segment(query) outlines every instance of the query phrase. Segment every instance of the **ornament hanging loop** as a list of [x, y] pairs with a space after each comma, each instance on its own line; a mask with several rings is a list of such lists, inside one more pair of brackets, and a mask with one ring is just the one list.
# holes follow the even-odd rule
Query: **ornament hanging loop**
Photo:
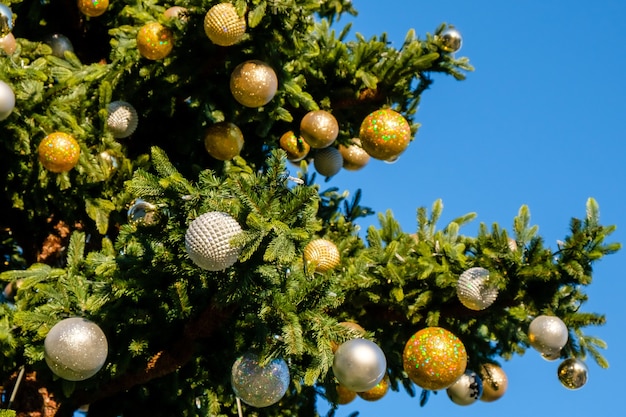
[[240, 398], [238, 397], [236, 397], [236, 401], [238, 413], [238, 417], [243, 417], [242, 407]]

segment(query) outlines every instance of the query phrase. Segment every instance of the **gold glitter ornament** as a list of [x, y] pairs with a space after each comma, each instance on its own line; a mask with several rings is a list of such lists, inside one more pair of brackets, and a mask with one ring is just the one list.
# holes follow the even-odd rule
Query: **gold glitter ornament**
[[356, 138], [353, 138], [348, 146], [341, 144], [337, 147], [343, 158], [343, 168], [350, 171], [354, 171], [359, 170], [369, 163], [370, 155], [362, 148], [360, 139]]
[[302, 119], [300, 125], [300, 133], [306, 142], [313, 148], [319, 149], [328, 147], [336, 140], [339, 130], [338, 122], [332, 114], [324, 110], [309, 111]]
[[39, 159], [43, 166], [48, 170], [55, 173], [67, 172], [74, 168], [78, 162], [80, 155], [80, 147], [77, 141], [71, 135], [61, 132], [54, 132], [44, 138], [38, 148]]
[[230, 3], [222, 3], [211, 7], [204, 17], [204, 29], [207, 36], [214, 44], [221, 46], [230, 46], [236, 44], [244, 37], [246, 30], [246, 22], [244, 17], [239, 15], [235, 7]]
[[351, 402], [356, 398], [357, 394], [356, 392], [349, 389], [338, 383], [335, 388], [337, 396], [337, 404], [342, 405], [347, 404]]
[[584, 362], [575, 358], [567, 358], [559, 366], [557, 371], [558, 379], [565, 388], [572, 390], [576, 390], [581, 388], [586, 384], [588, 377], [588, 369]]
[[359, 397], [367, 401], [377, 401], [381, 399], [385, 396], [388, 391], [389, 387], [389, 379], [386, 375], [376, 386], [367, 391], [357, 393]]
[[369, 114], [362, 122], [359, 135], [363, 148], [368, 154], [374, 158], [385, 161], [391, 160], [399, 156], [406, 148], [410, 144], [411, 133], [410, 126], [404, 117], [400, 114], [390, 109], [380, 109]]
[[292, 162], [296, 162], [300, 161], [305, 158], [311, 149], [309, 144], [301, 137], [296, 136], [293, 131], [288, 131], [281, 136], [279, 140], [279, 144], [281, 148], [285, 151], [287, 155], [287, 159]]
[[492, 402], [497, 400], [505, 394], [508, 387], [508, 378], [504, 371], [500, 366], [491, 363], [487, 363], [480, 366], [478, 373], [483, 383], [483, 393], [479, 400], [486, 402]]
[[459, 338], [449, 331], [440, 327], [427, 327], [417, 332], [407, 341], [403, 353], [403, 366], [410, 379], [419, 386], [428, 390], [439, 390], [449, 387], [465, 372], [467, 364], [467, 355], [465, 347]]
[[240, 129], [234, 124], [230, 122], [219, 122], [209, 127], [206, 131], [204, 139], [205, 150], [214, 158], [223, 161], [229, 160], [240, 154], [244, 144], [244, 136]]
[[157, 22], [150, 22], [141, 27], [136, 37], [137, 47], [141, 55], [145, 58], [152, 60], [159, 60], [168, 56], [173, 48], [173, 34], [169, 29]]
[[262, 61], [258, 60], [249, 60], [238, 65], [231, 74], [230, 81], [230, 89], [233, 96], [239, 103], [247, 107], [254, 108], [263, 106], [270, 102], [276, 93], [278, 86], [278, 80], [275, 72], [269, 65]]
[[314, 268], [315, 272], [323, 273], [331, 270], [338, 266], [340, 262], [340, 254], [336, 245], [331, 241], [324, 239], [315, 239], [307, 244], [304, 249], [303, 254], [306, 265], [309, 268]]
[[81, 12], [85, 15], [89, 17], [96, 17], [102, 15], [107, 9], [109, 5], [109, 0], [78, 0], [78, 7]]

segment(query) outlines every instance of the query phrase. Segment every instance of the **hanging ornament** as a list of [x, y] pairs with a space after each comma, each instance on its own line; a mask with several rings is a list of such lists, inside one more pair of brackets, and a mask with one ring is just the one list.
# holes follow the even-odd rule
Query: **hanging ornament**
[[258, 60], [249, 60], [238, 65], [231, 74], [230, 81], [230, 89], [233, 96], [240, 104], [247, 107], [254, 108], [263, 106], [270, 102], [276, 93], [278, 86], [278, 80], [275, 72], [269, 65], [262, 61]]
[[403, 354], [403, 366], [410, 379], [419, 386], [427, 390], [438, 390], [446, 388], [452, 384], [465, 372], [467, 363], [467, 355], [465, 347], [459, 338], [449, 331], [440, 327], [427, 327], [415, 333], [406, 343]]
[[475, 372], [467, 369], [464, 374], [460, 377], [450, 386], [446, 390], [447, 393], [452, 402], [459, 405], [470, 405], [477, 401], [483, 395], [483, 384], [479, 375]]
[[547, 361], [551, 362], [557, 360], [561, 357], [561, 351], [559, 350], [560, 351], [556, 351], [548, 353], [541, 353], [541, 357]]
[[339, 131], [338, 122], [332, 114], [324, 110], [309, 111], [302, 119], [300, 126], [300, 133], [306, 142], [313, 148], [319, 149], [328, 147], [334, 142], [338, 135]]
[[575, 358], [567, 358], [559, 365], [557, 373], [559, 380], [564, 387], [571, 390], [576, 390], [581, 388], [586, 384], [588, 377], [588, 369], [584, 362]]
[[381, 399], [385, 396], [388, 391], [389, 387], [389, 379], [386, 375], [378, 384], [369, 390], [362, 392], [357, 393], [359, 397], [367, 401], [377, 401]]
[[310, 145], [301, 137], [297, 137], [292, 131], [288, 131], [281, 136], [279, 140], [279, 144], [282, 149], [287, 153], [287, 159], [292, 162], [298, 162], [306, 157], [310, 150]]
[[17, 43], [13, 34], [11, 33], [10, 33], [2, 37], [0, 37], [0, 49], [1, 49], [8, 55], [12, 55], [15, 51], [17, 47]]
[[316, 151], [314, 155], [314, 166], [318, 173], [326, 177], [331, 177], [337, 174], [341, 169], [343, 165], [343, 158], [340, 152], [334, 147], [327, 147]]
[[8, 6], [4, 4], [0, 4], [0, 37], [4, 37], [11, 33], [14, 23], [14, 17], [12, 11]]
[[360, 139], [356, 138], [353, 138], [348, 146], [340, 144], [338, 149], [343, 158], [343, 168], [350, 171], [354, 171], [359, 170], [369, 163], [370, 155], [362, 148]]
[[39, 159], [43, 166], [48, 170], [55, 173], [68, 172], [77, 165], [80, 155], [80, 147], [77, 141], [71, 135], [61, 132], [54, 132], [44, 138], [38, 148]]
[[568, 341], [568, 329], [564, 322], [556, 316], [540, 315], [531, 321], [528, 331], [528, 335], [531, 346], [541, 353], [550, 357], [558, 354]]
[[4, 82], [5, 81], [0, 81], [0, 121], [7, 119], [10, 115], [14, 109], [15, 105], [15, 95], [13, 90], [10, 85]]
[[[347, 322], [343, 322], [337, 323], [341, 326], [351, 330], [354, 335], [354, 338], [362, 338], [366, 333], [365, 329], [357, 323], [351, 322], [345, 321]], [[331, 348], [334, 354], [339, 346], [340, 345], [336, 342], [331, 340]]]
[[127, 218], [130, 225], [137, 226], [152, 226], [158, 224], [160, 221], [160, 213], [156, 205], [150, 203], [142, 199], [138, 198], [133, 201], [127, 212]]
[[410, 126], [404, 117], [400, 114], [390, 109], [380, 109], [369, 114], [362, 122], [359, 135], [363, 148], [370, 156], [379, 160], [388, 161], [399, 156], [406, 148], [409, 144], [411, 136]]
[[109, 0], [78, 0], [78, 7], [81, 12], [85, 15], [89, 17], [96, 17], [102, 15], [107, 9], [109, 5]]
[[235, 7], [230, 3], [220, 3], [210, 8], [206, 14], [204, 20], [204, 29], [207, 36], [213, 43], [222, 46], [230, 46], [236, 44], [245, 36], [246, 28], [246, 22], [244, 17], [239, 15]]
[[454, 28], [453, 26], [442, 31], [439, 36], [440, 46], [442, 50], [448, 53], [452, 53], [456, 52], [460, 50], [462, 45], [462, 37], [459, 31]]
[[345, 387], [340, 384], [336, 384], [335, 388], [337, 396], [337, 404], [342, 405], [348, 404], [353, 401], [357, 397], [357, 393]]
[[212, 211], [201, 215], [191, 222], [185, 236], [185, 244], [187, 252], [191, 260], [198, 266], [206, 270], [213, 271], [221, 271], [227, 269], [237, 261], [241, 248], [231, 245], [231, 239], [242, 232], [241, 226], [235, 219], [226, 213], [216, 211]]
[[124, 101], [113, 101], [107, 106], [108, 114], [106, 123], [109, 130], [116, 139], [125, 138], [133, 134], [138, 125], [139, 119], [137, 112], [131, 104]]
[[247, 404], [257, 408], [266, 407], [274, 404], [280, 400], [286, 392], [290, 381], [290, 376], [288, 367], [285, 361], [280, 358], [271, 360], [267, 365], [262, 366], [258, 355], [254, 353], [248, 352], [237, 358], [232, 367], [231, 378], [231, 384], [236, 396]]
[[164, 17], [169, 18], [175, 18], [179, 19], [185, 23], [188, 19], [188, 11], [186, 8], [179, 6], [173, 6], [167, 9], [166, 9], [164, 13]]
[[119, 163], [118, 159], [112, 152], [106, 151], [102, 151], [99, 155], [101, 162], [101, 166], [105, 167], [104, 172], [109, 176], [119, 168]]
[[481, 366], [478, 372], [483, 384], [483, 392], [480, 400], [484, 402], [492, 402], [497, 400], [505, 394], [508, 387], [508, 378], [504, 371], [500, 366], [490, 363], [486, 363]]
[[69, 381], [80, 381], [92, 377], [102, 368], [106, 360], [108, 352], [108, 343], [105, 335], [98, 325], [86, 319], [78, 317], [72, 317], [60, 321], [51, 328], [44, 341], [44, 358], [51, 371], [59, 377]]
[[323, 273], [331, 270], [338, 266], [340, 262], [340, 254], [336, 245], [331, 241], [324, 239], [314, 239], [305, 246], [303, 253], [304, 258], [307, 268], [314, 268], [315, 272]]
[[45, 38], [43, 42], [49, 46], [52, 50], [52, 55], [61, 58], [65, 58], [65, 51], [74, 52], [73, 46], [69, 38], [64, 35], [57, 33], [49, 35]]
[[515, 252], [518, 250], [518, 246], [516, 240], [512, 238], [508, 238], [508, 242], [507, 245], [509, 249], [511, 252]]
[[483, 310], [493, 304], [497, 297], [498, 293], [498, 289], [488, 284], [489, 276], [489, 271], [481, 267], [474, 267], [468, 269], [461, 274], [457, 283], [457, 295], [462, 304], [469, 309], [478, 311]]
[[137, 46], [140, 54], [145, 58], [152, 60], [160, 60], [168, 56], [173, 48], [173, 34], [169, 29], [157, 22], [152, 22], [146, 24], [140, 28], [136, 38]]
[[244, 139], [243, 134], [239, 128], [234, 124], [230, 122], [219, 122], [207, 128], [204, 139], [205, 150], [214, 158], [223, 161], [229, 160], [240, 154], [244, 144]]
[[335, 376], [340, 384], [347, 388], [356, 392], [362, 392], [367, 391], [373, 388], [384, 378], [387, 367], [386, 357], [378, 345], [371, 341], [366, 339], [352, 339], [341, 344], [335, 353], [332, 369]]

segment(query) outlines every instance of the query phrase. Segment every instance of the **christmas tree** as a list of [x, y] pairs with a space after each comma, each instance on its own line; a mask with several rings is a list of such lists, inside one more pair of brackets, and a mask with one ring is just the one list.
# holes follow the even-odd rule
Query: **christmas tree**
[[417, 229], [406, 233], [390, 213], [379, 214], [380, 226], [359, 234], [358, 219], [372, 214], [357, 191], [352, 199], [332, 188], [325, 190], [316, 181], [340, 170], [367, 169], [369, 159], [396, 160], [417, 133], [416, 108], [436, 73], [462, 80], [472, 69], [467, 58], [457, 57], [462, 38], [455, 28], [445, 23], [420, 37], [410, 30], [400, 48], [391, 47], [384, 34], [369, 40], [340, 25], [342, 14], [357, 14], [349, 0], [121, 2], [81, 1], [6, 1], [0, 11], [1, 46], [0, 125], [3, 135], [2, 249], [5, 261], [1, 330], [3, 406], [23, 415], [34, 412], [65, 417], [86, 408], [90, 416], [147, 415], [236, 415], [315, 416], [317, 401], [329, 401], [335, 407], [358, 395], [374, 401], [390, 390], [403, 389], [427, 402], [428, 392], [447, 390], [453, 402], [494, 401], [506, 393], [506, 375], [499, 363], [532, 347], [550, 360], [561, 360], [559, 379], [569, 389], [584, 385], [586, 357], [608, 366], [600, 351], [605, 342], [584, 333], [587, 326], [604, 324], [603, 315], [584, 312], [585, 286], [591, 283], [594, 262], [620, 247], [605, 240], [615, 227], [600, 225], [597, 202], [590, 198], [583, 217], [571, 219], [570, 232], [554, 251], [543, 243], [526, 207], [521, 207], [511, 229], [481, 225], [475, 238], [462, 235], [459, 228], [476, 217], [471, 213], [440, 226], [442, 201], [418, 210]]

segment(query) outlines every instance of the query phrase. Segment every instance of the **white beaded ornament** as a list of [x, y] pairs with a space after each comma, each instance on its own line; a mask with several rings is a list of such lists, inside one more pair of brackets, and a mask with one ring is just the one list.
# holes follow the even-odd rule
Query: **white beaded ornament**
[[136, 129], [139, 121], [137, 112], [132, 105], [124, 101], [113, 101], [108, 106], [109, 115], [107, 119], [107, 126], [115, 138], [125, 138], [131, 135]]
[[487, 281], [489, 277], [489, 271], [481, 267], [473, 267], [463, 272], [460, 276], [457, 285], [457, 296], [463, 305], [472, 310], [482, 310], [487, 308], [496, 300], [498, 293], [498, 289], [487, 285]]
[[187, 252], [191, 260], [198, 266], [206, 270], [213, 271], [222, 271], [233, 265], [237, 261], [241, 248], [230, 245], [231, 238], [242, 232], [241, 226], [235, 219], [226, 213], [213, 211], [201, 215], [191, 222], [185, 236], [185, 243]]

